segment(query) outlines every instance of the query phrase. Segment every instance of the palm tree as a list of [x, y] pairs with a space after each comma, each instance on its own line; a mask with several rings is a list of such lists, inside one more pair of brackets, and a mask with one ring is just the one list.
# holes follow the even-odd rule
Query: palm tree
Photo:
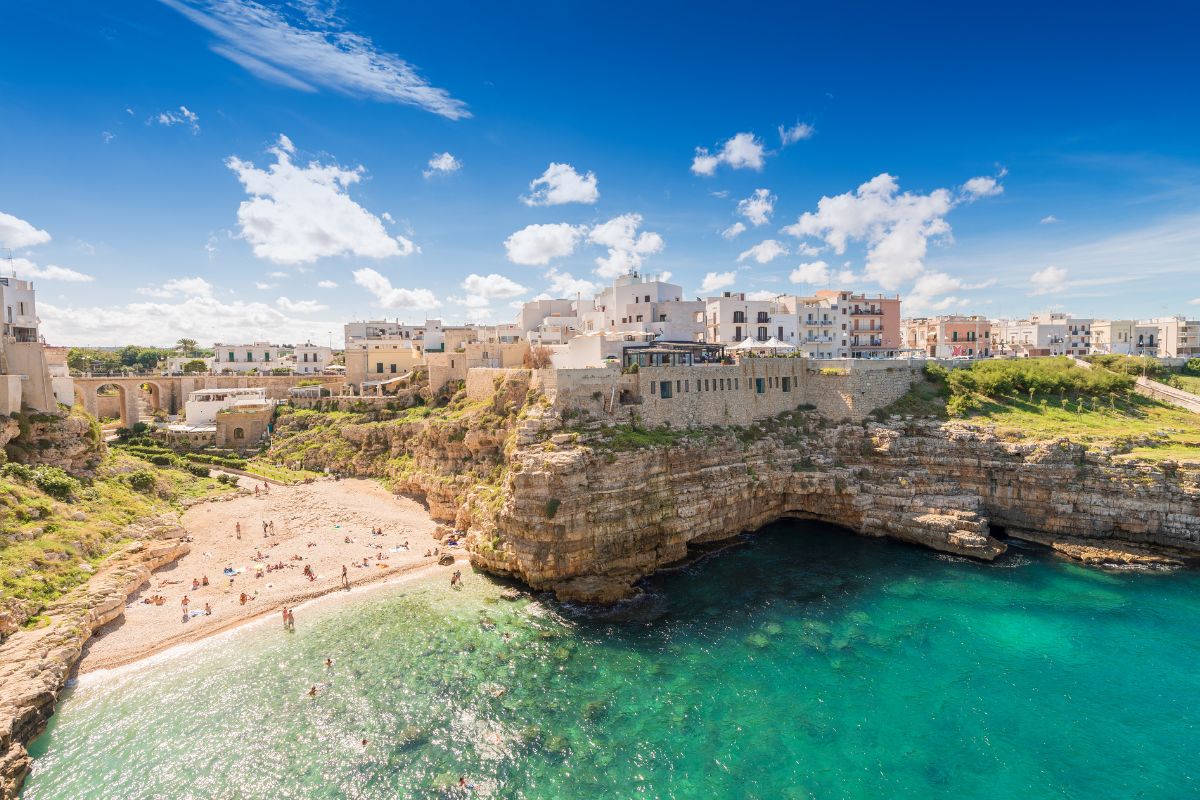
[[188, 338], [181, 338], [176, 342], [176, 346], [183, 356], [190, 356], [195, 355], [198, 348], [198, 343], [196, 340]]

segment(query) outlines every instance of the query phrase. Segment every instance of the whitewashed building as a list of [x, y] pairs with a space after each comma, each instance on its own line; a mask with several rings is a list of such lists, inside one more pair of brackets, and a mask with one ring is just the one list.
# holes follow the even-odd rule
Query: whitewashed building
[[277, 368], [284, 353], [283, 347], [263, 342], [238, 345], [218, 343], [214, 344], [214, 354], [212, 368], [214, 372], [232, 371], [237, 372], [248, 372], [256, 370], [261, 373]]
[[292, 369], [297, 374], [306, 375], [319, 374], [333, 362], [333, 349], [327, 346], [316, 345], [310, 342], [294, 347]]

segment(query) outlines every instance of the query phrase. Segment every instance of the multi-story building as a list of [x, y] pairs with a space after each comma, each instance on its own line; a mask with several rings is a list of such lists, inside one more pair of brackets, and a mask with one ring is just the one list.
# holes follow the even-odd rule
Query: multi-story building
[[1119, 354], [1128, 355], [1134, 352], [1134, 341], [1136, 334], [1137, 323], [1132, 320], [1095, 320], [1091, 327], [1091, 352], [1097, 354]]
[[847, 340], [848, 356], [854, 358], [890, 358], [898, 356], [902, 345], [900, 334], [900, 296], [868, 295], [856, 294], [847, 291], [823, 290], [815, 293], [816, 300], [828, 300], [836, 309], [840, 319], [839, 330]]
[[74, 398], [73, 382], [61, 367], [65, 365], [65, 357], [56, 360], [53, 370], [40, 334], [33, 283], [8, 276], [0, 276], [0, 305], [3, 309], [3, 326], [0, 338], [0, 413], [7, 414], [29, 408], [43, 412], [57, 412], [59, 402], [71, 403]]
[[39, 322], [36, 312], [35, 294], [32, 282], [18, 279], [14, 277], [2, 276], [0, 280], [0, 307], [3, 307], [3, 335], [17, 342], [39, 342], [38, 330]]
[[748, 300], [743, 292], [724, 292], [721, 296], [707, 298], [704, 302], [705, 328], [703, 340], [699, 338], [692, 340], [726, 344], [739, 344], [748, 338], [760, 342], [773, 338], [787, 344], [796, 345], [798, 338], [798, 318], [783, 297], [766, 300]]
[[904, 348], [913, 351], [919, 351], [929, 358], [989, 358], [992, 354], [992, 323], [987, 318], [977, 315], [944, 315], [932, 317], [911, 318], [904, 322]]
[[581, 300], [576, 303], [576, 314], [580, 320], [579, 333], [602, 332], [652, 333], [664, 340], [693, 342], [704, 340], [705, 328], [704, 318], [705, 302], [682, 300], [682, 286], [657, 280], [646, 280], [634, 270], [614, 280], [613, 285], [604, 289], [589, 303]]
[[238, 345], [219, 343], [214, 344], [213, 372], [248, 372], [252, 371], [267, 372], [279, 366], [279, 362], [284, 352], [283, 347], [263, 342]]
[[294, 347], [293, 358], [293, 371], [302, 375], [319, 374], [333, 363], [333, 351], [331, 347], [316, 345], [310, 342]]
[[1182, 316], [1156, 318], [1150, 322], [1158, 328], [1158, 356], [1165, 358], [1190, 358], [1200, 357], [1200, 320], [1190, 320]]

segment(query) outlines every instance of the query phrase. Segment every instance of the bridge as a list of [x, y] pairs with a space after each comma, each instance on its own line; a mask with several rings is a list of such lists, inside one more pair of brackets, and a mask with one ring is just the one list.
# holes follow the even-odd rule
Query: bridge
[[269, 399], [284, 400], [289, 398], [288, 390], [302, 380], [319, 382], [334, 394], [341, 393], [344, 382], [344, 377], [319, 375], [307, 376], [192, 375], [174, 376], [149, 375], [145, 376], [85, 376], [73, 378], [76, 402], [98, 419], [107, 410], [106, 416], [118, 416], [122, 427], [128, 427], [160, 410], [172, 415], [182, 413], [188, 394], [195, 390], [232, 388], [266, 388]]

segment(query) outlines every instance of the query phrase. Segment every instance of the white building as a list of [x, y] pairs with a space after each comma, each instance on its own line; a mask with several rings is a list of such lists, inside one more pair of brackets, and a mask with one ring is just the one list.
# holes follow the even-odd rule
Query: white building
[[735, 345], [749, 338], [763, 343], [773, 337], [785, 343], [797, 346], [799, 338], [797, 314], [789, 310], [788, 305], [780, 298], [768, 300], [747, 300], [744, 293], [734, 292], [724, 292], [721, 296], [709, 298], [705, 301], [706, 342]]
[[197, 361], [204, 363], [205, 367], [203, 371], [207, 372], [211, 370], [214, 361], [214, 357], [207, 357], [171, 356], [166, 359], [165, 374], [170, 375], [176, 375], [183, 374], [184, 366], [192, 362]]
[[279, 366], [279, 362], [284, 352], [282, 347], [264, 342], [258, 342], [251, 344], [235, 345], [218, 343], [214, 344], [214, 355], [212, 367], [214, 372], [232, 371], [237, 372], [247, 372], [255, 370], [261, 373], [269, 371]]
[[39, 322], [36, 312], [35, 294], [32, 282], [18, 279], [14, 277], [2, 276], [0, 280], [0, 305], [3, 309], [3, 336], [12, 338], [17, 342], [39, 342], [38, 330]]
[[243, 406], [273, 405], [275, 401], [268, 398], [266, 389], [261, 387], [252, 388], [231, 388], [198, 390], [190, 392], [185, 403], [185, 425], [192, 428], [198, 426], [215, 425], [217, 413], [227, 409]]
[[319, 374], [333, 362], [333, 350], [327, 346], [316, 345], [310, 342], [294, 347], [292, 368], [295, 373], [303, 375]]
[[648, 280], [631, 271], [597, 294], [589, 309], [584, 301], [577, 303], [577, 314], [580, 320], [580, 333], [599, 331], [608, 332], [639, 332], [652, 333], [662, 340], [692, 342], [705, 341], [704, 301], [686, 301], [682, 299], [683, 291], [681, 286], [657, 280]]

